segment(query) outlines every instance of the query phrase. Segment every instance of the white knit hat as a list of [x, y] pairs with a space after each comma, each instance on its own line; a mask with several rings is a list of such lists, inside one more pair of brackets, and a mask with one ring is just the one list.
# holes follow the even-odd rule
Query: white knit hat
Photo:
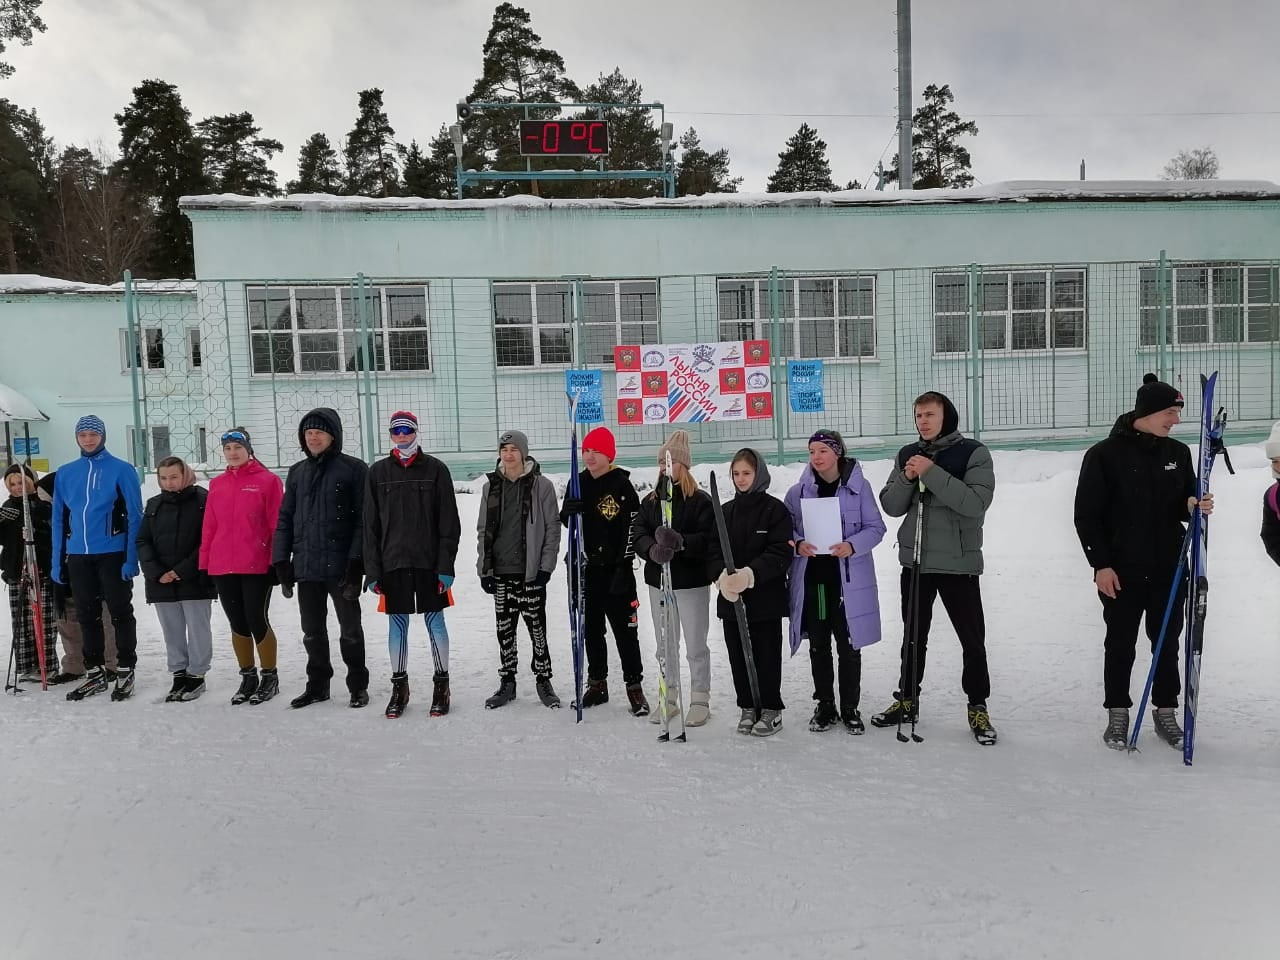
[[1267, 458], [1272, 460], [1280, 458], [1280, 420], [1273, 427], [1269, 437], [1264, 446], [1265, 454]]

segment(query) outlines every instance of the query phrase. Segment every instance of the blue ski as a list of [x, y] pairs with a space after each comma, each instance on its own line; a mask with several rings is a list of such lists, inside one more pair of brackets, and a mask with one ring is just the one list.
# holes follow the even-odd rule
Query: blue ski
[[[574, 513], [568, 517], [568, 545], [566, 561], [568, 586], [568, 602], [574, 676], [574, 703], [577, 723], [583, 722], [582, 702], [584, 689], [585, 633], [585, 618], [583, 589], [584, 581], [582, 533], [582, 519], [580, 514]], [[573, 392], [569, 397], [569, 417], [571, 437], [570, 464], [571, 469], [566, 494], [571, 498], [580, 498], [580, 488], [576, 421], [579, 395]]]

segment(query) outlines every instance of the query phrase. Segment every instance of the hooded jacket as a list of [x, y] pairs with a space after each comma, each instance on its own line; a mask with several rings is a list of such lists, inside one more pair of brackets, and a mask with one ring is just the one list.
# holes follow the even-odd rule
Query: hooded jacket
[[143, 506], [138, 475], [130, 464], [111, 455], [106, 448], [107, 439], [104, 433], [99, 449], [93, 454], [81, 453], [80, 457], [61, 466], [56, 472], [51, 526], [53, 544], [65, 544], [65, 550], [54, 550], [51, 559], [51, 578], [62, 584], [67, 579], [61, 565], [64, 555], [94, 555], [122, 553], [126, 570], [137, 566], [136, 542], [142, 519]]
[[358, 583], [363, 571], [360, 562], [363, 550], [362, 516], [368, 466], [361, 460], [343, 453], [343, 432], [340, 417], [334, 409], [321, 407], [311, 410], [300, 423], [315, 417], [323, 420], [333, 438], [332, 444], [320, 455], [312, 455], [306, 448], [304, 430], [299, 426], [298, 439], [305, 458], [291, 466], [287, 475], [272, 548], [272, 564], [291, 562], [296, 581], [330, 582], [351, 579]]
[[[851, 645], [857, 650], [875, 643], [882, 639], [876, 576], [872, 552], [885, 536], [886, 528], [871, 487], [855, 459], [843, 459], [835, 496], [839, 503], [843, 540], [852, 546], [854, 554], [838, 561], [841, 597]], [[805, 575], [809, 558], [796, 554], [792, 562], [790, 577], [790, 649], [794, 656], [807, 633], [804, 629]], [[786, 494], [786, 503], [791, 519], [795, 544], [805, 539], [801, 501], [818, 497], [818, 479], [811, 466], [807, 466], [798, 481]]]
[[1175, 569], [1190, 516], [1186, 500], [1196, 494], [1195, 472], [1189, 447], [1177, 439], [1144, 433], [1134, 429], [1134, 413], [1120, 417], [1109, 436], [1092, 447], [1084, 454], [1075, 495], [1074, 522], [1080, 542], [1093, 571], [1112, 567], [1123, 582], [1125, 575], [1168, 578]]
[[[965, 437], [958, 430], [958, 412], [950, 399], [943, 397], [943, 422], [939, 436], [930, 442], [921, 439], [900, 449], [893, 469], [878, 497], [886, 515], [904, 518], [897, 535], [900, 564], [909, 568], [914, 562], [916, 517], [923, 501], [925, 513], [920, 572], [928, 574], [980, 575], [984, 569], [982, 549], [985, 514], [993, 499], [996, 481], [991, 453], [983, 443]], [[903, 471], [908, 460], [914, 455], [923, 455], [935, 463], [917, 482], [907, 480]]]
[[[721, 507], [733, 556], [727, 559], [716, 552], [710, 573], [714, 582], [731, 561], [736, 569], [751, 567], [755, 585], [741, 594], [749, 621], [779, 619], [788, 615], [788, 575], [793, 557], [791, 516], [783, 502], [767, 493], [771, 480], [767, 464], [757, 450], [749, 450], [755, 459], [755, 481], [748, 492], [738, 492]], [[725, 621], [735, 616], [733, 604], [717, 593], [717, 616]]]
[[[196, 485], [194, 474], [188, 466], [185, 487], [177, 492], [164, 491], [147, 501], [137, 543], [139, 561], [145, 580], [145, 596], [148, 603], [163, 603], [216, 598], [216, 591], [212, 579], [199, 569], [199, 556], [208, 491]], [[180, 579], [169, 583], [160, 583], [160, 577], [172, 569]]]
[[271, 569], [272, 544], [283, 494], [283, 486], [280, 479], [255, 459], [237, 468], [229, 467], [211, 482], [206, 504], [198, 566], [213, 576], [232, 574], [265, 574]]
[[508, 524], [519, 524], [523, 549], [524, 582], [532, 582], [540, 571], [550, 574], [556, 568], [561, 538], [557, 499], [554, 484], [540, 472], [540, 465], [533, 457], [525, 457], [524, 472], [515, 482], [519, 489], [520, 510], [509, 516], [504, 513], [504, 485], [509, 483], [499, 466], [487, 476], [483, 487], [477, 522], [477, 572], [480, 577], [493, 576], [495, 566], [494, 547], [500, 528]]

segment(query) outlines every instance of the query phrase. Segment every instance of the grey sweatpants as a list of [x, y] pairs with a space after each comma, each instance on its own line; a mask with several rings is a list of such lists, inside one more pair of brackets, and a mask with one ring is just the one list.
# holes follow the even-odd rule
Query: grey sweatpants
[[207, 599], [157, 603], [153, 605], [162, 630], [166, 646], [169, 673], [185, 672], [192, 675], [203, 676], [210, 670], [212, 657], [211, 600]]
[[[680, 683], [680, 670], [678, 661], [680, 635], [684, 636], [690, 679], [690, 692], [709, 692], [711, 677], [708, 637], [710, 609], [710, 585], [693, 588], [675, 590], [677, 616], [673, 617], [674, 631], [667, 660], [667, 674], [669, 687], [674, 688]], [[661, 591], [657, 588], [649, 586], [650, 609], [654, 624], [657, 645], [662, 643], [663, 627], [662, 620]], [[662, 654], [660, 647], [656, 652]]]

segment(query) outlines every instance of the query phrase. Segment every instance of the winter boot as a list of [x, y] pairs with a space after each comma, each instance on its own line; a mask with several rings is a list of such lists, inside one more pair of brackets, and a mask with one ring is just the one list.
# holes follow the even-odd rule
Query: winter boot
[[584, 709], [607, 703], [609, 699], [607, 680], [589, 681], [583, 693], [582, 705]]
[[256, 667], [247, 667], [240, 670], [240, 674], [242, 678], [240, 686], [231, 699], [233, 705], [244, 704], [257, 690], [260, 683]]
[[132, 695], [134, 687], [135, 671], [131, 668], [126, 669], [120, 669], [117, 673], [115, 685], [111, 693], [111, 701], [122, 701], [127, 699]]
[[78, 701], [93, 696], [106, 690], [108, 685], [104, 669], [100, 666], [89, 669], [82, 683], [66, 695], [66, 699], [70, 701]]
[[263, 703], [273, 698], [279, 691], [278, 673], [276, 669], [268, 669], [264, 668], [261, 672], [260, 681], [257, 688], [249, 698], [249, 704], [256, 705]]
[[1181, 748], [1183, 744], [1184, 734], [1177, 721], [1174, 707], [1155, 707], [1153, 711], [1153, 724], [1155, 731], [1159, 738], [1174, 748]]
[[884, 712], [872, 716], [871, 721], [872, 725], [881, 728], [897, 726], [900, 722], [906, 724], [918, 721], [918, 702], [911, 699], [903, 699], [900, 694], [895, 693], [895, 699]]
[[181, 700], [187, 677], [186, 671], [178, 671], [173, 674], [173, 683], [168, 693], [165, 698], [165, 702], [176, 702]]
[[632, 716], [647, 716], [650, 712], [649, 704], [643, 692], [643, 688], [641, 682], [626, 684], [626, 691]]
[[1128, 708], [1108, 708], [1108, 724], [1103, 735], [1103, 741], [1110, 749], [1121, 750], [1126, 749], [1128, 744], [1130, 717]]
[[403, 713], [410, 698], [410, 694], [407, 673], [403, 672], [398, 672], [392, 674], [392, 692], [385, 711], [385, 716], [390, 719], [399, 718]]
[[204, 693], [206, 688], [204, 675], [192, 675], [188, 674], [185, 679], [184, 687], [179, 699], [184, 702], [194, 700], [198, 698]]
[[448, 672], [440, 672], [433, 675], [433, 691], [430, 716], [437, 717], [449, 714], [451, 695], [449, 676]]
[[824, 732], [837, 724], [840, 720], [833, 701], [821, 700], [817, 704], [808, 728], [813, 732]]
[[301, 694], [290, 701], [291, 708], [300, 709], [315, 703], [327, 701], [331, 698], [328, 690], [317, 690], [308, 685]]
[[747, 735], [751, 734], [758, 718], [756, 711], [752, 708], [741, 708], [741, 712], [740, 719], [735, 730], [740, 734]]
[[967, 713], [968, 723], [975, 739], [981, 745], [994, 745], [997, 740], [997, 732], [990, 722], [988, 710], [985, 703], [969, 703]]
[[759, 719], [750, 732], [755, 737], [769, 737], [780, 731], [782, 727], [782, 714], [780, 710], [762, 709]]
[[558, 708], [562, 705], [560, 699], [553, 688], [549, 677], [541, 677], [536, 680], [535, 688], [538, 696], [544, 706], [551, 708]]
[[709, 706], [709, 692], [703, 691], [691, 691], [690, 705], [685, 715], [685, 725], [695, 727], [705, 725], [711, 717]]
[[367, 706], [370, 701], [369, 695], [367, 689], [350, 692], [349, 700], [349, 707], [358, 709]]
[[841, 713], [841, 720], [847, 731], [851, 735], [862, 735], [865, 731], [865, 726], [859, 712], [856, 708], [842, 708]]
[[493, 695], [485, 700], [485, 709], [494, 709], [499, 708], [516, 699], [517, 693], [516, 680], [512, 677], [500, 677], [500, 685]]

